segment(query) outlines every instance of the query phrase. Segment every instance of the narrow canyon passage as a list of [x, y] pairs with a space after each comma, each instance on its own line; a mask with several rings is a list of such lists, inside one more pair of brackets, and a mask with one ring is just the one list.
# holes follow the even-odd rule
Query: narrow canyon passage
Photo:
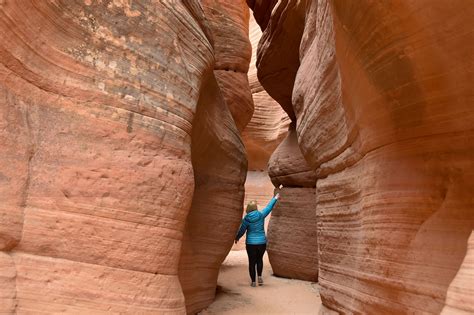
[[267, 255], [264, 256], [264, 262], [265, 268], [263, 274], [265, 281], [264, 285], [254, 288], [249, 286], [248, 279], [248, 271], [247, 258], [245, 250], [233, 250], [229, 254], [221, 267], [218, 282], [217, 292], [215, 301], [207, 308], [198, 314], [205, 315], [211, 315], [224, 314], [229, 315], [252, 314], [318, 314], [321, 307], [321, 300], [319, 294], [319, 288], [317, 283], [283, 278], [273, 276]]
[[[469, 0], [69, 0], [0, 0], [0, 314], [229, 314], [474, 314], [474, 61], [474, 4]], [[233, 245], [246, 203], [255, 200], [261, 210], [281, 185], [279, 199], [266, 223], [265, 286], [251, 288], [246, 263], [245, 238]]]

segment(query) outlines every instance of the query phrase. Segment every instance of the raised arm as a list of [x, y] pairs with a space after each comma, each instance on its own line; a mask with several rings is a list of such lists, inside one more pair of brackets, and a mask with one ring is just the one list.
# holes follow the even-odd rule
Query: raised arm
[[247, 229], [248, 225], [247, 221], [244, 219], [242, 219], [242, 223], [241, 224], [238, 232], [235, 238], [235, 242], [236, 242], [243, 236]]
[[274, 206], [279, 198], [279, 193], [277, 193], [271, 200], [268, 204], [261, 212], [264, 217], [264, 218], [269, 215], [272, 210]]

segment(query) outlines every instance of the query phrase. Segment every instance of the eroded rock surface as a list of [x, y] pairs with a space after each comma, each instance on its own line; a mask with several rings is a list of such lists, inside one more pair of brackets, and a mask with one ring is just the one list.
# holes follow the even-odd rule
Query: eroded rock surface
[[209, 22], [210, 31], [213, 37], [214, 41], [216, 60], [214, 69], [217, 80], [225, 99], [234, 119], [239, 131], [242, 132], [251, 119], [254, 110], [254, 106], [249, 86], [247, 74], [251, 57], [251, 45], [249, 39], [249, 11], [244, 0], [199, 0], [202, 4], [206, 18]]
[[[267, 23], [259, 48], [259, 78], [267, 91], [281, 90], [282, 82], [291, 83], [289, 73], [296, 72], [290, 103], [287, 92], [276, 98], [287, 112], [291, 103], [297, 123], [298, 141], [303, 155], [317, 175], [316, 191], [319, 253], [319, 278], [323, 304], [329, 309], [345, 313], [406, 313], [473, 312], [472, 293], [472, 266], [470, 262], [472, 239], [468, 240], [474, 228], [473, 186], [470, 179], [474, 174], [474, 116], [472, 92], [473, 69], [472, 56], [474, 37], [469, 31], [474, 13], [474, 8], [461, 2], [427, 1], [293, 1], [279, 1]], [[297, 55], [299, 64], [291, 63], [292, 69], [280, 73], [279, 63], [265, 62], [270, 58], [280, 58]], [[285, 33], [301, 34], [301, 45], [288, 45], [276, 35]], [[287, 20], [294, 14], [304, 18]], [[255, 16], [264, 17], [266, 13], [254, 12]]]
[[[252, 117], [242, 134], [242, 138], [246, 148], [249, 164], [249, 170], [258, 171], [266, 171], [268, 162], [271, 155], [278, 145], [286, 136], [290, 120], [286, 113], [282, 109], [278, 103], [265, 91], [259, 82], [257, 76], [256, 60], [257, 46], [262, 33], [253, 16], [250, 19], [249, 33], [250, 41], [252, 45], [252, 56], [248, 76], [255, 109]], [[271, 194], [267, 197], [271, 198]]]
[[272, 216], [268, 228], [268, 255], [274, 273], [279, 276], [317, 282], [318, 274], [317, 225], [315, 206], [316, 202], [315, 192], [316, 178], [315, 173], [307, 164], [299, 148], [293, 123], [287, 136], [272, 155], [268, 167], [271, 180], [275, 187], [283, 186], [280, 195], [280, 199], [272, 212]]
[[215, 296], [219, 268], [230, 250], [241, 219], [247, 166], [245, 151], [239, 132], [245, 128], [253, 113], [253, 101], [249, 86], [247, 75], [250, 60], [251, 48], [248, 36], [248, 27], [249, 11], [244, 1], [226, 0], [203, 0], [203, 7], [213, 39], [216, 62], [213, 70], [214, 76], [210, 76], [206, 84], [202, 89], [192, 133], [192, 158], [196, 187], [190, 212], [187, 220], [179, 270], [179, 275], [185, 297], [187, 312], [193, 314], [208, 306], [213, 300]]
[[179, 275], [186, 301], [187, 312], [193, 314], [208, 306], [213, 300], [215, 296], [217, 280], [220, 265], [230, 250], [241, 219], [243, 197], [247, 166], [244, 148], [235, 124], [223, 98], [215, 78], [211, 75], [208, 82], [203, 86], [194, 123], [192, 137], [192, 157], [196, 187], [191, 208], [186, 224], [179, 268]]
[[273, 273], [278, 276], [283, 277], [317, 282], [318, 276], [317, 225], [315, 208], [316, 200], [314, 187], [283, 187], [280, 191], [280, 200], [273, 211], [268, 227], [268, 243], [267, 250]]
[[316, 183], [316, 175], [313, 169], [309, 167], [300, 150], [297, 139], [296, 131], [292, 125], [287, 136], [271, 156], [268, 166], [269, 175], [275, 187], [282, 185], [286, 187], [315, 187]]
[[[110, 313], [185, 313], [185, 299], [178, 276], [182, 240], [189, 209], [210, 209], [205, 198], [218, 186], [233, 191], [233, 195], [216, 194], [214, 213], [219, 222], [232, 228], [239, 223], [246, 166], [243, 147], [226, 102], [218, 85], [214, 74], [215, 56], [225, 49], [212, 39], [213, 34], [199, 2], [195, 1], [24, 1], [0, 1], [0, 147], [0, 311], [8, 313]], [[219, 242], [214, 248], [210, 268], [216, 268], [230, 247], [234, 234], [220, 235]], [[209, 166], [198, 154], [206, 154], [217, 147], [221, 148], [208, 160], [216, 162]], [[211, 272], [203, 285], [214, 286]], [[216, 158], [226, 164], [218, 173]], [[203, 227], [196, 225], [187, 229], [191, 234]], [[215, 235], [207, 234], [212, 244]], [[207, 228], [199, 235], [206, 237]]]

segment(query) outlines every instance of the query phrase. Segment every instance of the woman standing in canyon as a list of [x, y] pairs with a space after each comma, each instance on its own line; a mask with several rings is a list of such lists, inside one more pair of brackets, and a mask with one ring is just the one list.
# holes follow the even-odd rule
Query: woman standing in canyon
[[235, 244], [247, 231], [246, 242], [246, 248], [249, 264], [249, 272], [251, 280], [251, 286], [256, 288], [256, 273], [255, 268], [257, 268], [258, 280], [259, 285], [263, 285], [262, 273], [263, 269], [263, 256], [266, 250], [266, 245], [267, 241], [264, 226], [265, 219], [270, 213], [279, 198], [279, 193], [276, 194], [262, 211], [258, 211], [257, 202], [253, 201], [249, 202], [246, 208], [247, 215], [243, 219], [235, 239]]

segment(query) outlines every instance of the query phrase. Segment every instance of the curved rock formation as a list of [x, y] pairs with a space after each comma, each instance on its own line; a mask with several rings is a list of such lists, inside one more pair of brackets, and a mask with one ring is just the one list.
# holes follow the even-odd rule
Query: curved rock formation
[[247, 74], [251, 57], [251, 47], [249, 39], [249, 11], [244, 0], [200, 0], [209, 23], [210, 31], [214, 39], [214, 48], [216, 59], [216, 63], [214, 68], [214, 72], [227, 104], [231, 112], [239, 131], [242, 131], [249, 122], [253, 114], [254, 106], [248, 80]]
[[[186, 277], [177, 278], [185, 223], [191, 235], [203, 226], [189, 225], [198, 215], [197, 209], [209, 209], [207, 197], [217, 188], [233, 192], [232, 196], [216, 193], [214, 213], [229, 231], [239, 223], [246, 167], [243, 147], [226, 103], [218, 86], [214, 74], [214, 51], [221, 55], [218, 39], [213, 49], [212, 33], [198, 1], [97, 1], [93, 0], [0, 1], [0, 147], [0, 310], [7, 313], [114, 313], [185, 313], [185, 300], [179, 279], [186, 284], [193, 281]], [[218, 268], [220, 259], [230, 248], [234, 235], [229, 232], [219, 237], [212, 260], [204, 262], [211, 268]], [[213, 242], [215, 235], [205, 230], [201, 235]], [[208, 154], [210, 150], [216, 154], [208, 161], [199, 154]], [[215, 286], [211, 273], [204, 286]], [[246, 87], [241, 93], [250, 93], [244, 79], [239, 87]], [[185, 222], [192, 203], [191, 221]], [[220, 162], [227, 164], [217, 171]]]
[[316, 174], [308, 165], [302, 154], [298, 145], [296, 131], [292, 125], [288, 134], [284, 141], [280, 144], [275, 152], [271, 156], [268, 166], [268, 173], [275, 187], [282, 185], [286, 187], [315, 187], [316, 183]]
[[287, 137], [278, 147], [271, 157], [269, 164], [269, 175], [275, 187], [283, 186], [280, 192], [280, 199], [272, 213], [268, 229], [268, 255], [274, 274], [284, 277], [313, 281], [317, 281], [318, 273], [317, 223], [315, 210], [316, 202], [315, 192], [316, 178], [315, 172], [308, 167], [300, 151], [296, 137], [296, 132], [292, 124]]
[[[250, 41], [252, 45], [252, 56], [248, 76], [254, 104], [255, 108], [252, 118], [242, 133], [242, 139], [244, 143], [247, 154], [249, 171], [247, 175], [245, 186], [245, 198], [244, 207], [251, 200], [256, 200], [259, 208], [264, 207], [273, 195], [274, 189], [267, 172], [267, 167], [269, 159], [272, 153], [278, 145], [285, 137], [288, 131], [289, 122], [289, 118], [276, 101], [270, 97], [260, 84], [257, 77], [256, 60], [257, 45], [261, 35], [261, 31], [254, 18], [250, 17], [249, 33]], [[240, 242], [232, 248], [238, 250], [246, 249], [244, 242]], [[268, 224], [268, 218], [264, 223]]]
[[256, 59], [257, 45], [262, 34], [259, 27], [256, 23], [255, 19], [251, 16], [249, 30], [250, 41], [252, 45], [252, 57], [248, 74], [250, 87], [255, 108], [252, 118], [244, 130], [242, 136], [246, 149], [249, 162], [249, 170], [262, 171], [266, 171], [268, 162], [271, 155], [278, 145], [286, 136], [290, 120], [286, 114], [275, 100], [268, 95], [259, 82], [257, 76]]
[[205, 15], [209, 22], [209, 30], [213, 37], [216, 59], [213, 72], [217, 80], [211, 75], [202, 88], [192, 132], [192, 157], [196, 189], [186, 225], [179, 269], [179, 275], [185, 297], [187, 313], [194, 314], [208, 306], [215, 297], [218, 273], [221, 264], [230, 250], [241, 219], [247, 166], [244, 149], [239, 132], [244, 129], [253, 113], [253, 104], [247, 76], [250, 58], [250, 43], [248, 37], [248, 25], [249, 11], [244, 1], [214, 0], [202, 1]]
[[196, 186], [192, 204], [186, 224], [179, 268], [179, 276], [185, 297], [187, 312], [193, 314], [208, 306], [213, 300], [215, 296], [218, 272], [221, 264], [232, 246], [236, 231], [239, 226], [241, 217], [244, 192], [244, 185], [247, 168], [244, 148], [231, 115], [221, 94], [214, 76], [210, 76], [203, 88], [193, 126], [192, 139], [192, 156], [195, 184]]
[[[261, 84], [272, 98], [277, 101], [286, 112], [292, 121], [295, 121], [295, 114], [292, 105], [292, 95], [293, 85], [300, 61], [299, 60], [299, 52], [295, 48], [299, 47], [304, 27], [304, 22], [305, 15], [306, 1], [282, 0], [278, 2], [272, 1], [268, 3], [266, 10], [271, 10], [272, 13], [268, 23], [260, 22], [261, 26], [265, 24], [264, 29], [257, 53], [257, 58], [258, 78]], [[260, 16], [258, 8], [265, 8], [265, 6], [258, 6], [259, 1], [255, 1], [256, 12], [254, 15], [258, 22]]]
[[282, 277], [298, 279], [317, 282], [318, 276], [318, 255], [317, 232], [317, 224], [315, 207], [316, 203], [315, 188], [293, 187], [283, 187], [280, 191], [280, 199], [272, 213], [268, 226], [268, 242], [267, 249], [270, 262], [274, 274]]
[[[322, 0], [310, 1], [279, 1], [279, 7], [275, 7], [259, 47], [259, 75], [266, 90], [271, 91], [281, 88], [282, 82], [290, 82], [288, 73], [297, 72], [292, 89], [292, 109], [297, 120], [298, 141], [303, 155], [317, 175], [316, 187], [319, 254], [319, 277], [322, 301], [327, 308], [345, 313], [438, 313], [442, 311], [474, 312], [473, 300], [464, 298], [473, 292], [469, 271], [473, 269], [466, 255], [468, 239], [474, 228], [473, 186], [470, 179], [474, 174], [474, 118], [472, 91], [473, 65], [471, 61], [473, 33], [468, 31], [474, 14], [474, 8], [461, 1], [359, 1], [355, 2]], [[270, 56], [284, 60], [298, 54], [300, 64], [291, 63], [292, 69], [280, 73], [279, 63], [272, 69], [273, 62], [261, 63]], [[301, 45], [288, 45], [275, 34], [275, 29], [297, 36], [301, 34]], [[293, 15], [304, 16], [293, 25], [285, 18]], [[286, 94], [279, 101], [288, 113], [288, 99]], [[253, 12], [257, 16], [265, 16], [260, 12]]]

